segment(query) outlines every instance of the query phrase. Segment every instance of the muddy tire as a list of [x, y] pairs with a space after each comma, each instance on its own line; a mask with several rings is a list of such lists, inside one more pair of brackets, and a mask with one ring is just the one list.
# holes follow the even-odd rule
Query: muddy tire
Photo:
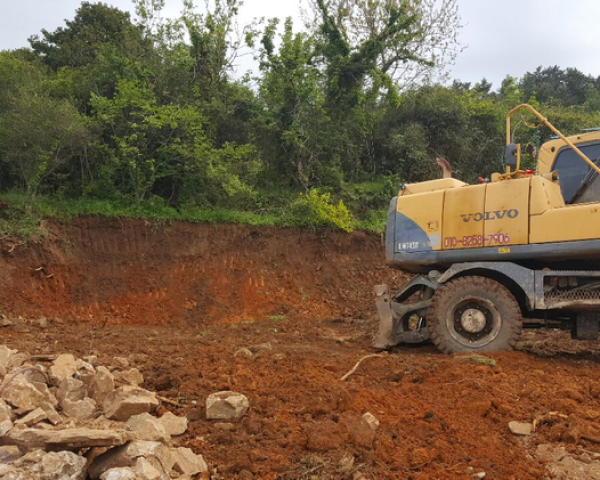
[[496, 351], [512, 349], [518, 340], [522, 329], [522, 315], [518, 304], [513, 295], [500, 283], [484, 277], [472, 276], [455, 279], [440, 287], [435, 294], [428, 309], [426, 318], [431, 340], [443, 353], [450, 353], [477, 351]]

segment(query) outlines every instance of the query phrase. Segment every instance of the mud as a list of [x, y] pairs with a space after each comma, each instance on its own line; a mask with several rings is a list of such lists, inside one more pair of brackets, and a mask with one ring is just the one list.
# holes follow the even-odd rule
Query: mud
[[[348, 236], [286, 230], [259, 230], [235, 226], [153, 225], [142, 222], [84, 219], [70, 225], [52, 225], [49, 239], [2, 255], [0, 273], [2, 312], [9, 317], [0, 335], [6, 345], [35, 354], [71, 352], [79, 357], [94, 354], [107, 365], [114, 356], [126, 356], [147, 378], [144, 386], [180, 404], [180, 408], [164, 405], [191, 420], [182, 444], [203, 455], [217, 479], [469, 479], [483, 471], [488, 479], [550, 479], [549, 457], [538, 454], [538, 445], [560, 446], [575, 457], [597, 462], [600, 408], [599, 351], [597, 342], [571, 342], [563, 332], [545, 331], [525, 333], [519, 351], [486, 355], [496, 362], [492, 366], [475, 359], [440, 354], [430, 345], [400, 348], [383, 357], [366, 359], [346, 382], [339, 380], [364, 356], [373, 353], [369, 346], [375, 323], [371, 285], [384, 281], [400, 284], [404, 279], [384, 267], [380, 237], [358, 234]], [[240, 424], [224, 425], [205, 420], [203, 404], [208, 394], [221, 390], [244, 392], [251, 402], [250, 412]], [[511, 420], [530, 422], [544, 418], [530, 437], [515, 437], [507, 428]], [[374, 434], [364, 429], [359, 419], [367, 411], [381, 422]]]

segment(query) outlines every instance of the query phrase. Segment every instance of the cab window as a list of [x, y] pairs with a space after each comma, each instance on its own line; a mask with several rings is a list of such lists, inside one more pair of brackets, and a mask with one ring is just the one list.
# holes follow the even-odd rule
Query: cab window
[[[579, 157], [575, 151], [566, 146], [558, 155], [553, 166], [553, 170], [559, 172], [559, 182], [565, 203], [570, 203], [573, 201], [575, 194], [581, 183], [589, 172], [591, 167], [585, 161]], [[577, 147], [590, 159], [595, 163], [600, 157], [600, 143]]]

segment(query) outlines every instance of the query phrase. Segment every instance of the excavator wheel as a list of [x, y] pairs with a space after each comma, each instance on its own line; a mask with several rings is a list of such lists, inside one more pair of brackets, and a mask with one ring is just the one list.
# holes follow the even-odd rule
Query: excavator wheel
[[469, 276], [455, 279], [441, 286], [435, 294], [427, 311], [426, 320], [431, 340], [442, 352], [447, 353], [478, 351], [496, 351], [512, 349], [518, 340], [522, 329], [522, 314], [516, 299], [502, 284], [488, 278], [476, 276]]

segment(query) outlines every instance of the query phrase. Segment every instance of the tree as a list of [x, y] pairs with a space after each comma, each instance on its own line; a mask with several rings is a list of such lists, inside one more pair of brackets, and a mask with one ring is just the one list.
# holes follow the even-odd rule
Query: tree
[[41, 187], [55, 171], [71, 159], [81, 154], [91, 136], [85, 120], [68, 100], [54, 97], [50, 95], [45, 84], [46, 80], [42, 70], [32, 65], [3, 54], [0, 57], [0, 71], [7, 74], [4, 80], [19, 79], [19, 83], [2, 95], [0, 114], [0, 155], [4, 163], [9, 164], [25, 186], [27, 195], [27, 203], [30, 208]]
[[310, 0], [314, 17], [311, 21], [313, 31], [323, 39], [323, 54], [326, 59], [330, 80], [342, 89], [349, 89], [361, 83], [367, 75], [377, 71], [393, 79], [396, 86], [406, 88], [426, 78], [431, 78], [442, 71], [447, 64], [452, 62], [461, 48], [456, 37], [461, 27], [456, 0]]

